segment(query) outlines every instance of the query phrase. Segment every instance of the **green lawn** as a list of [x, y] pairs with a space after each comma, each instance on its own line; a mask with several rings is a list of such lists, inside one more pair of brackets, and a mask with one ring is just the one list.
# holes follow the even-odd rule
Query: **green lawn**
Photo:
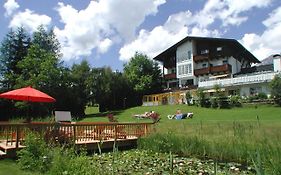
[[[179, 109], [183, 112], [193, 112], [195, 117], [191, 120], [187, 120], [179, 121], [180, 122], [197, 123], [198, 121], [211, 122], [216, 122], [221, 121], [219, 122], [240, 121], [257, 121], [257, 117], [261, 122], [267, 123], [265, 122], [273, 122], [271, 121], [281, 122], [281, 108], [270, 105], [259, 105], [257, 106], [253, 105], [249, 105], [245, 107], [228, 109], [221, 109], [203, 108], [194, 106], [180, 105], [166, 105], [162, 106], [142, 107], [144, 106], [131, 108], [125, 110], [115, 111], [111, 112], [117, 116], [120, 122], [129, 122], [140, 121], [131, 117], [135, 114], [141, 114], [147, 111], [155, 111], [160, 114], [161, 118], [161, 122], [171, 122], [171, 120], [168, 120], [167, 115], [171, 114], [175, 114], [176, 110]], [[81, 121], [107, 121], [106, 114], [108, 113], [98, 113], [97, 108], [91, 107], [86, 109], [86, 118]]]
[[3, 160], [0, 160], [0, 175], [37, 175], [37, 173], [31, 172], [33, 173], [20, 170], [18, 166], [17, 165], [15, 160], [7, 159]]
[[[117, 117], [119, 122], [151, 122], [151, 119], [137, 119], [131, 116], [135, 114], [141, 114], [147, 111], [155, 111], [159, 113], [161, 117], [160, 122], [156, 124], [157, 132], [161, 133], [170, 132], [187, 136], [196, 135], [208, 140], [226, 143], [232, 137], [236, 134], [241, 134], [250, 139], [245, 139], [245, 142], [251, 142], [254, 144], [259, 143], [259, 141], [267, 137], [269, 142], [270, 141], [278, 143], [281, 137], [281, 108], [270, 105], [249, 105], [241, 108], [223, 109], [199, 108], [201, 107], [182, 105], [165, 105], [167, 106], [140, 107], [136, 107], [118, 111], [113, 111], [106, 113], [99, 113], [97, 108], [93, 107], [86, 108], [86, 117], [81, 122], [89, 122], [108, 121], [106, 116], [108, 113], [112, 113]], [[10, 160], [0, 160], [0, 175], [9, 174], [24, 174], [24, 172], [20, 170], [14, 161]], [[167, 117], [168, 114], [174, 114], [178, 108], [183, 112], [193, 112], [195, 116], [191, 119], [177, 120], [169, 120]]]
[[[131, 116], [135, 114], [141, 114], [147, 111], [155, 111], [160, 114], [161, 118], [160, 122], [157, 125], [157, 131], [162, 133], [167, 132], [173, 132], [179, 134], [197, 135], [199, 132], [204, 137], [209, 139], [220, 138], [218, 135], [222, 135], [229, 136], [236, 132], [233, 128], [237, 128], [238, 127], [246, 132], [253, 132], [254, 129], [257, 137], [261, 137], [258, 132], [262, 131], [263, 134], [269, 137], [274, 136], [279, 137], [280, 135], [275, 133], [281, 133], [281, 108], [271, 105], [250, 105], [229, 109], [221, 109], [203, 108], [195, 106], [179, 105], [164, 105], [160, 106], [145, 107], [141, 106], [118, 111], [113, 111], [114, 115], [117, 117], [119, 122], [151, 122], [151, 119], [137, 119]], [[106, 114], [108, 113], [90, 113], [93, 111], [97, 112], [97, 108], [87, 108], [87, 117], [80, 121], [94, 122], [99, 121], [108, 121]], [[191, 119], [177, 120], [169, 120], [167, 117], [168, 114], [174, 114], [178, 108], [183, 112], [193, 112], [195, 116]], [[226, 133], [221, 133], [223, 129]]]

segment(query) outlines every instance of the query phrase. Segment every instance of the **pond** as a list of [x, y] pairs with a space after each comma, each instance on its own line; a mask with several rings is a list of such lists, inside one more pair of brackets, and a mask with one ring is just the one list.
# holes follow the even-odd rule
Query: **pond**
[[198, 174], [202, 175], [215, 174], [255, 174], [254, 168], [235, 163], [218, 163], [211, 159], [207, 160], [201, 160], [196, 158], [192, 158], [180, 157], [179, 156], [165, 153], [157, 153], [149, 151], [143, 150], [132, 150], [128, 151], [110, 153], [96, 154], [90, 157], [90, 160], [95, 164], [96, 168], [101, 169], [106, 174], [110, 172], [117, 174], [181, 174]]

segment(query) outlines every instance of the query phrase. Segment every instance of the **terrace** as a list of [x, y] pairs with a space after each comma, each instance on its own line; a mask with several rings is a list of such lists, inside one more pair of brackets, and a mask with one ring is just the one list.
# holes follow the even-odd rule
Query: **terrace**
[[153, 128], [153, 123], [125, 123], [103, 122], [64, 123], [53, 123], [37, 122], [35, 123], [19, 123], [15, 124], [7, 123], [0, 123], [0, 158], [7, 157], [12, 157], [16, 156], [16, 151], [25, 147], [24, 143], [27, 133], [31, 131], [37, 133], [47, 141], [53, 141], [61, 143], [74, 143], [78, 150], [81, 146], [86, 146], [87, 150], [94, 150], [98, 149], [98, 144], [103, 142], [103, 149], [112, 148], [114, 143], [117, 143], [119, 147], [129, 147], [136, 146], [138, 138], [147, 135], [152, 132]]
[[198, 87], [205, 88], [210, 88], [215, 86], [213, 85], [219, 85], [223, 87], [236, 85], [251, 84], [265, 82], [271, 81], [277, 73], [278, 72], [270, 72], [272, 73], [267, 73], [253, 74], [241, 76], [240, 77], [221, 79], [213, 80], [201, 81], [198, 83]]

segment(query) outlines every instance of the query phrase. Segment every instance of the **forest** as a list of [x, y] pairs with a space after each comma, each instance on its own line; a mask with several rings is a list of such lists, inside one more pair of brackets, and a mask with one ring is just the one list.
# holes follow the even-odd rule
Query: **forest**
[[157, 63], [148, 58], [146, 55], [136, 52], [129, 62], [123, 64], [123, 71], [113, 70], [109, 67], [97, 67], [91, 66], [87, 60], [92, 58], [84, 58], [80, 63], [69, 66], [62, 60], [61, 47], [52, 29], [48, 30], [40, 25], [37, 30], [31, 34], [22, 27], [9, 31], [2, 40], [0, 47], [0, 93], [23, 87], [31, 86], [50, 95], [56, 99], [55, 104], [30, 103], [0, 99], [0, 108], [1, 120], [6, 120], [13, 117], [30, 115], [34, 118], [50, 115], [54, 110], [64, 110], [71, 111], [72, 115], [78, 118], [83, 118], [85, 109], [88, 106], [99, 105], [100, 111], [106, 111], [122, 109], [134, 106], [140, 105], [142, 101], [142, 96], [145, 94], [158, 93], [161, 89], [161, 72]]

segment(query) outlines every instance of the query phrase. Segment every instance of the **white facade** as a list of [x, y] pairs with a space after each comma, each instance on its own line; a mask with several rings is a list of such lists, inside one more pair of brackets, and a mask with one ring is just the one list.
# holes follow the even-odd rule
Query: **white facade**
[[231, 74], [235, 74], [241, 70], [241, 63], [236, 59], [232, 57], [219, 57], [216, 59], [209, 60], [196, 63], [193, 59], [193, 56], [197, 54], [196, 51], [196, 45], [195, 41], [188, 41], [184, 43], [177, 47], [176, 54], [176, 76], [179, 82], [179, 87], [184, 87], [187, 82], [188, 81], [192, 81], [193, 86], [194, 85], [198, 85], [198, 82], [204, 80], [208, 80], [210, 76], [214, 76], [210, 74], [208, 75], [201, 75], [197, 77], [193, 74], [195, 69], [200, 69], [205, 68], [211, 66], [220, 66], [226, 64], [228, 64], [232, 66], [232, 70]]
[[193, 47], [193, 43], [192, 41], [188, 41], [178, 47], [176, 51], [176, 66], [177, 70], [176, 75], [179, 80], [179, 86], [181, 87], [185, 85], [186, 81], [190, 80], [194, 80], [194, 71], [193, 54], [194, 56]]
[[229, 58], [228, 59], [228, 65], [229, 63], [232, 67], [232, 74], [233, 74], [237, 73], [241, 71], [241, 68], [242, 64], [236, 59], [232, 57], [231, 57]]
[[281, 57], [279, 56], [278, 56], [273, 59], [274, 71], [281, 71]]
[[227, 88], [233, 90], [238, 90], [240, 96], [247, 96], [256, 94], [261, 92], [267, 94], [269, 97], [270, 93], [270, 88], [268, 87], [268, 83], [272, 80], [273, 80], [274, 76], [280, 73], [281, 72], [262, 72], [258, 74], [248, 75], [247, 74], [239, 77], [222, 79], [212, 80], [207, 81], [199, 82], [198, 87], [208, 89], [212, 89], [215, 85], [219, 85], [221, 87]]
[[[167, 72], [169, 74], [176, 73], [176, 79], [172, 79], [167, 82], [167, 87], [169, 88], [171, 83], [174, 88], [176, 83], [180, 87], [185, 87], [191, 85], [198, 85], [199, 88], [203, 88], [209, 90], [213, 89], [215, 85], [219, 85], [221, 87], [231, 91], [237, 91], [238, 94], [242, 96], [249, 96], [249, 95], [261, 92], [268, 94], [270, 94], [270, 89], [268, 88], [268, 84], [274, 77], [277, 73], [281, 71], [281, 60], [280, 56], [276, 56], [273, 62], [274, 64], [274, 72], [264, 72], [256, 74], [249, 74], [241, 75], [238, 77], [233, 78], [233, 75], [241, 72], [241, 68], [249, 68], [250, 64], [250, 59], [243, 57], [234, 58], [233, 56], [224, 56], [229, 54], [225, 54], [224, 50], [228, 51], [229, 48], [220, 45], [208, 46], [209, 45], [204, 46], [204, 43], [199, 43], [195, 40], [187, 40], [187, 41], [176, 47], [176, 66]], [[193, 56], [197, 56], [197, 58]]]

